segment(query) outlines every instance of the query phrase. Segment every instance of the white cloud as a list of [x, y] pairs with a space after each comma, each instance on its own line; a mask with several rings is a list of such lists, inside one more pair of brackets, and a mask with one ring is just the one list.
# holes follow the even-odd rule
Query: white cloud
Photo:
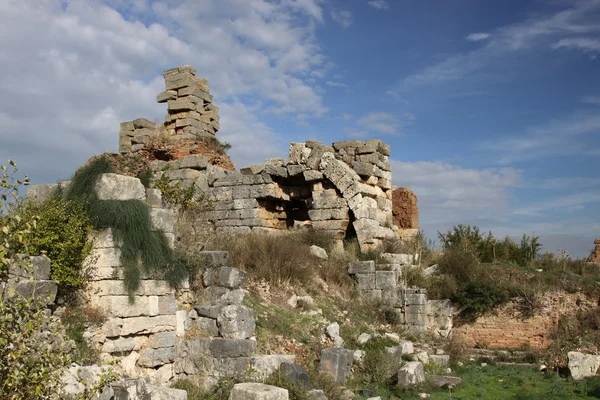
[[331, 11], [331, 15], [335, 22], [336, 22], [342, 26], [342, 27], [346, 28], [350, 27], [353, 23], [354, 21], [353, 16], [351, 12], [347, 10], [335, 10], [335, 9]]
[[328, 86], [333, 87], [348, 88], [350, 87], [346, 84], [341, 82], [327, 81], [324, 83]]
[[577, 207], [581, 208], [587, 204], [600, 202], [600, 191], [589, 191], [570, 194], [546, 200], [537, 201], [536, 204], [517, 208], [514, 210], [514, 214], [519, 215], [537, 216], [544, 212], [562, 211], [563, 209]]
[[403, 162], [391, 159], [394, 185], [408, 187], [416, 194], [419, 200], [420, 215], [428, 222], [444, 221], [451, 217], [459, 220], [465, 216], [473, 216], [473, 212], [497, 216], [507, 211], [508, 201], [511, 195], [511, 190], [517, 186], [520, 179], [520, 172], [513, 168], [468, 169], [440, 161], [432, 162]]
[[468, 35], [467, 35], [465, 39], [468, 41], [474, 41], [474, 42], [478, 41], [482, 41], [487, 39], [490, 38], [490, 34], [488, 33], [472, 33]]
[[391, 114], [384, 112], [373, 112], [362, 118], [356, 121], [361, 125], [370, 131], [375, 131], [375, 132], [387, 135], [394, 135], [398, 133], [398, 129], [400, 125], [397, 117]]
[[587, 53], [588, 52], [600, 52], [600, 39], [583, 37], [576, 38], [570, 38], [562, 39], [553, 45], [552, 47], [556, 49], [562, 48], [566, 48], [577, 49]]
[[526, 133], [501, 140], [482, 144], [481, 148], [501, 154], [501, 163], [509, 163], [519, 160], [526, 160], [557, 155], [563, 155], [583, 154], [589, 151], [586, 138], [591, 135], [600, 136], [600, 117], [597, 113], [579, 112], [567, 117], [552, 120], [545, 124], [529, 128]]
[[368, 2], [369, 6], [370, 6], [377, 9], [389, 9], [389, 5], [386, 0], [373, 0]]
[[[586, 0], [588, 1], [564, 2], [572, 6], [550, 15], [530, 18], [522, 22], [500, 28], [492, 33], [484, 45], [468, 52], [450, 55], [441, 61], [405, 78], [403, 82], [403, 86], [425, 85], [456, 81], [468, 78], [479, 78], [481, 71], [485, 69], [488, 77], [490, 73], [490, 68], [497, 68], [502, 75], [506, 74], [506, 69], [500, 67], [507, 63], [515, 60], [516, 55], [526, 55], [534, 49], [542, 49], [554, 42], [565, 39], [569, 44], [574, 45], [579, 42], [571, 41], [572, 35], [591, 34], [598, 34], [600, 30], [600, 20], [597, 16], [600, 9], [600, 1], [596, 0]], [[589, 46], [590, 42], [580, 43]]]
[[[286, 117], [300, 114], [318, 116], [326, 112], [321, 96], [305, 79], [315, 70], [330, 68], [315, 37], [316, 26], [324, 21], [320, 0], [284, 0], [276, 3], [263, 0], [203, 2], [188, 0], [165, 2], [110, 0], [106, 4], [73, 0], [41, 0], [33, 1], [3, 0], [0, 5], [3, 22], [0, 26], [0, 87], [3, 95], [0, 99], [0, 159], [14, 158], [37, 184], [67, 177], [93, 154], [117, 150], [118, 122], [139, 117], [163, 120], [166, 106], [155, 103], [155, 95], [165, 89], [161, 71], [177, 65], [190, 64], [197, 68], [199, 76], [208, 78], [216, 104], [222, 111], [220, 136], [232, 143], [234, 157], [255, 162], [250, 153], [272, 155], [277, 146], [263, 145], [273, 141], [269, 128], [260, 121], [261, 113], [269, 111]], [[259, 110], [243, 104], [262, 104]], [[127, 13], [126, 19], [117, 9]]]

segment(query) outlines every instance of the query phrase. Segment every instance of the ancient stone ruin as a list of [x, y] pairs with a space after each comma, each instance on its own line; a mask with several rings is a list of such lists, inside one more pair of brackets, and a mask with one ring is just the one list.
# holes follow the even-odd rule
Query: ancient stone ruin
[[414, 237], [419, 231], [419, 213], [417, 204], [418, 200], [415, 194], [410, 189], [403, 187], [394, 190], [392, 199], [393, 201], [392, 207], [393, 221], [394, 225], [398, 228], [398, 232], [401, 237]]
[[600, 263], [600, 238], [598, 238], [594, 240], [595, 247], [594, 249], [588, 258], [588, 262], [599, 263]]
[[[218, 108], [213, 105], [206, 80], [195, 77], [195, 70], [187, 65], [164, 72], [166, 91], [157, 96], [158, 102], [167, 102], [169, 113], [164, 123], [153, 130], [145, 119], [139, 119], [121, 124], [119, 147], [121, 154], [152, 152], [156, 158], [150, 165], [155, 172], [165, 174], [171, 182], [180, 182], [185, 185], [194, 185], [203, 193], [207, 194], [213, 205], [213, 210], [205, 215], [202, 223], [210, 222], [215, 231], [229, 234], [246, 233], [254, 230], [277, 231], [300, 225], [310, 225], [313, 229], [330, 233], [340, 240], [356, 235], [363, 251], [379, 246], [385, 238], [397, 238], [393, 228], [391, 167], [389, 161], [390, 147], [379, 140], [336, 142], [331, 146], [315, 141], [291, 144], [287, 159], [279, 158], [267, 159], [265, 163], [242, 168], [240, 172], [228, 170], [218, 165], [208, 156], [194, 153], [194, 144], [206, 137], [213, 138], [219, 127]], [[161, 159], [152, 147], [159, 140], [166, 144], [166, 149], [177, 157]]]

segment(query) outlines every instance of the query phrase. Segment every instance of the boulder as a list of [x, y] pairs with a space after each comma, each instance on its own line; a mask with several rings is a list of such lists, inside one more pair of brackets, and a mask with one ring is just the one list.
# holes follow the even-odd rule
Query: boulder
[[428, 380], [434, 385], [440, 387], [446, 387], [450, 388], [454, 387], [458, 385], [463, 381], [460, 377], [445, 376], [439, 375], [429, 375]]
[[280, 367], [280, 371], [291, 381], [297, 384], [302, 386], [307, 389], [312, 389], [312, 386], [310, 382], [310, 378], [307, 372], [304, 368], [299, 365], [295, 363], [283, 363]]
[[217, 317], [217, 324], [222, 337], [232, 339], [248, 339], [253, 335], [255, 327], [254, 315], [252, 310], [242, 305], [228, 305], [221, 309]]
[[595, 376], [600, 366], [600, 355], [592, 355], [586, 354], [579, 352], [568, 352], [568, 365], [571, 375], [574, 380], [581, 380], [586, 377]]
[[264, 379], [280, 368], [283, 363], [288, 363], [295, 364], [295, 355], [260, 355], [251, 357], [250, 361], [250, 365], [252, 369], [256, 370]]
[[338, 383], [344, 383], [349, 377], [351, 373], [351, 367], [353, 363], [354, 355], [354, 351], [342, 348], [327, 348], [321, 351], [320, 367], [320, 371], [327, 373]]
[[310, 254], [315, 257], [320, 259], [327, 260], [328, 260], [328, 256], [326, 250], [318, 246], [314, 245], [313, 245], [311, 246], [310, 247]]
[[228, 400], [289, 400], [289, 395], [288, 390], [260, 383], [242, 383], [234, 385]]
[[422, 363], [417, 361], [411, 361], [402, 366], [398, 372], [398, 386], [410, 386], [418, 384], [425, 380], [424, 368]]
[[112, 173], [101, 174], [96, 183], [95, 188], [96, 193], [99, 200], [146, 200], [146, 191], [140, 180], [136, 178]]

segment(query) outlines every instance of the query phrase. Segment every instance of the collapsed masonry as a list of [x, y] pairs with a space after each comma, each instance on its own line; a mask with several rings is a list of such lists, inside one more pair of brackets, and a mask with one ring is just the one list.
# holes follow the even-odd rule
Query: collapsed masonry
[[263, 164], [242, 168], [240, 172], [227, 170], [215, 164], [211, 157], [178, 148], [183, 143], [214, 136], [219, 127], [218, 108], [213, 105], [206, 80], [195, 77], [195, 70], [187, 65], [164, 72], [166, 91], [157, 96], [158, 102], [167, 102], [169, 114], [160, 129], [144, 128], [141, 119], [121, 124], [119, 150], [124, 154], [148, 151], [158, 135], [166, 135], [168, 151], [184, 156], [169, 160], [158, 157], [149, 166], [159, 175], [164, 173], [171, 182], [194, 185], [212, 201], [213, 209], [204, 216], [202, 223], [208, 221], [217, 232], [237, 234], [253, 231], [277, 231], [300, 225], [310, 225], [313, 229], [330, 233], [340, 240], [356, 235], [362, 251], [378, 246], [384, 239], [397, 237], [393, 227], [391, 169], [389, 161], [390, 147], [379, 140], [336, 142], [331, 146], [315, 141], [291, 144], [288, 159], [278, 158], [269, 159]]

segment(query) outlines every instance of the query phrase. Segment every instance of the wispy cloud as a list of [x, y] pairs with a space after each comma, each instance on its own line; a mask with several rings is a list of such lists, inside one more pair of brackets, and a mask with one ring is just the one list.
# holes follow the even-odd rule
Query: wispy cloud
[[499, 162], [504, 163], [546, 157], [556, 155], [563, 155], [584, 154], [589, 150], [587, 144], [591, 140], [586, 137], [593, 135], [600, 136], [600, 114], [588, 112], [578, 112], [570, 116], [560, 119], [554, 119], [545, 124], [527, 129], [525, 134], [482, 144], [480, 148], [502, 154]]
[[570, 38], [562, 39], [553, 45], [552, 47], [556, 49], [564, 48], [581, 50], [586, 53], [591, 52], [600, 52], [600, 39], [595, 38], [583, 37], [576, 38]]
[[348, 88], [350, 87], [346, 84], [341, 82], [327, 81], [324, 83], [328, 86], [333, 87]]
[[600, 191], [596, 190], [597, 191], [591, 191], [575, 193], [562, 196], [548, 200], [539, 200], [536, 204], [518, 208], [514, 210], [514, 214], [518, 215], [539, 216], [544, 211], [548, 212], [561, 211], [567, 208], [575, 209], [578, 208], [580, 209], [585, 207], [585, 205], [592, 203], [600, 202]]
[[398, 119], [395, 115], [389, 113], [383, 112], [373, 112], [362, 118], [356, 121], [368, 130], [387, 135], [393, 135], [398, 134], [398, 128], [400, 127], [400, 123]]
[[357, 129], [345, 128], [344, 131], [348, 137], [359, 139], [364, 139], [370, 136], [368, 131]]
[[583, 103], [588, 104], [596, 105], [600, 106], [600, 96], [584, 96], [582, 100]]
[[[498, 75], [505, 72], [504, 68], [500, 73], [500, 67], [516, 60], [515, 55], [527, 54], [533, 49], [543, 49], [554, 44], [563, 41], [561, 46], [577, 47], [584, 51], [596, 46], [594, 41], [599, 39], [598, 34], [600, 30], [600, 0], [583, 0], [574, 2], [566, 2], [570, 7], [550, 15], [531, 18], [519, 23], [502, 27], [491, 33], [483, 46], [468, 52], [454, 54], [441, 61], [405, 78], [402, 84], [409, 86], [445, 83], [464, 79], [470, 77], [479, 77], [478, 73], [485, 71], [488, 75], [493, 71], [498, 71]], [[586, 34], [594, 39], [583, 41], [572, 36]]]
[[392, 159], [393, 183], [398, 186], [405, 186], [411, 188], [419, 198], [419, 205], [422, 215], [426, 215], [428, 220], [444, 220], [451, 214], [456, 214], [455, 217], [462, 215], [473, 215], [472, 212], [487, 213], [497, 215], [507, 208], [511, 190], [517, 186], [520, 179], [520, 171], [513, 168], [492, 168], [482, 169], [464, 168], [441, 161], [429, 162], [403, 162]]
[[385, 0], [373, 0], [368, 2], [368, 4], [372, 7], [378, 9], [389, 9], [389, 5], [387, 1]]
[[335, 9], [331, 11], [331, 15], [334, 21], [341, 25], [342, 27], [347, 28], [351, 26], [353, 24], [354, 20], [353, 16], [351, 12], [347, 10], [335, 10]]
[[468, 41], [474, 41], [474, 42], [478, 41], [482, 41], [487, 39], [490, 38], [490, 34], [488, 33], [472, 33], [468, 35], [467, 35], [465, 39]]

